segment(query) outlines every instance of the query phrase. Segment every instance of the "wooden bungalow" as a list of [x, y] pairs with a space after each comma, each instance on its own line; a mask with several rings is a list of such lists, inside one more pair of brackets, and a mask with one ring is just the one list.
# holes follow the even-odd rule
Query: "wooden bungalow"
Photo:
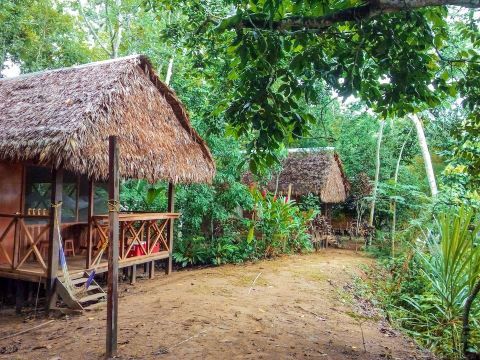
[[[163, 213], [119, 212], [120, 228], [119, 268], [132, 267], [132, 274], [138, 264], [150, 264], [163, 258], [167, 261], [166, 272], [170, 273], [172, 265], [173, 221], [181, 215], [174, 212], [174, 185], [178, 183], [212, 182], [215, 166], [209, 149], [191, 125], [185, 108], [170, 88], [159, 80], [147, 58], [141, 55], [123, 58], [50, 71], [34, 73], [0, 80], [0, 277], [40, 283], [56, 289], [50, 296], [69, 297], [62, 289], [63, 273], [58, 261], [58, 239], [65, 255], [70, 277], [75, 285], [81, 284], [93, 269], [98, 273], [107, 272], [105, 246], [108, 242], [108, 207], [105, 186], [109, 171], [108, 136], [117, 136], [120, 148], [119, 168], [122, 179], [145, 179], [151, 182], [168, 181], [168, 209]], [[149, 273], [153, 277], [153, 265]], [[88, 295], [92, 301], [96, 295]], [[71, 299], [62, 299], [68, 304]]]

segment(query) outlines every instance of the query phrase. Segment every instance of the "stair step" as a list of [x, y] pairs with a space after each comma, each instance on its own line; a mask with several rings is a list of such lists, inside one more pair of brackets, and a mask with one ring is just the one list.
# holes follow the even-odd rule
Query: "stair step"
[[74, 279], [71, 281], [73, 285], [83, 284], [89, 279], [85, 277], [81, 277], [81, 278]]
[[87, 290], [86, 288], [86, 291], [90, 291], [94, 290], [103, 289], [100, 286], [92, 284], [92, 285], [89, 286]]
[[83, 303], [81, 304], [88, 302], [98, 300], [105, 297], [107, 295], [103, 292], [99, 292], [101, 293], [97, 293], [90, 295], [86, 296], [78, 300], [78, 302]]
[[86, 311], [95, 311], [105, 306], [106, 304], [106, 302], [105, 301], [102, 301], [98, 302], [92, 302], [92, 303], [82, 307]]

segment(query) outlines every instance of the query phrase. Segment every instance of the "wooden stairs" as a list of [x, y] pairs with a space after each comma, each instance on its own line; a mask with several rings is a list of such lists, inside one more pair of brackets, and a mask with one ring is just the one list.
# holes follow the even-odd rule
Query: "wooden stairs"
[[72, 310], [81, 311], [91, 309], [97, 304], [106, 301], [106, 294], [100, 285], [93, 280], [88, 289], [85, 289], [85, 285], [88, 278], [88, 273], [84, 273], [83, 276], [72, 279], [71, 282], [75, 289], [73, 296], [64, 283], [60, 278], [56, 278], [55, 290], [61, 301], [60, 309], [65, 306]]

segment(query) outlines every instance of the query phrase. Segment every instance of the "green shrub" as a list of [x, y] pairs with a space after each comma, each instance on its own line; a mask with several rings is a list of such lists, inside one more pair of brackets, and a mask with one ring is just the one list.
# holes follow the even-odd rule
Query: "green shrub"
[[[465, 303], [476, 281], [480, 280], [480, 246], [478, 235], [480, 226], [471, 209], [451, 208], [442, 212], [425, 233], [409, 250], [394, 259], [382, 259], [382, 268], [375, 273], [371, 287], [390, 318], [399, 326], [423, 345], [442, 357], [450, 359], [462, 359], [462, 319]], [[480, 341], [480, 306], [478, 298], [473, 304], [470, 316], [470, 343], [473, 347], [469, 351], [478, 352]]]

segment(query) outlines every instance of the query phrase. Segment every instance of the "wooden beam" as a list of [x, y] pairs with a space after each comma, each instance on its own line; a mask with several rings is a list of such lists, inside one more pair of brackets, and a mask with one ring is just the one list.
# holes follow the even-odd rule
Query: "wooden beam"
[[[169, 255], [167, 265], [165, 271], [167, 275], [171, 274], [172, 270], [173, 262], [173, 256], [172, 258], [173, 250], [174, 224], [173, 217], [167, 221], [169, 221], [167, 231], [167, 242], [169, 250]], [[167, 213], [174, 213], [175, 199], [175, 189], [173, 183], [168, 183], [168, 206]]]
[[86, 265], [86, 269], [90, 268], [92, 261], [92, 251], [93, 243], [92, 245], [93, 237], [93, 224], [92, 224], [94, 213], [94, 192], [95, 192], [93, 179], [89, 179], [88, 196], [87, 223], [88, 221], [87, 238], [87, 242]]
[[50, 224], [49, 237], [48, 259], [47, 274], [47, 280], [46, 284], [47, 288], [47, 312], [51, 308], [55, 306], [56, 299], [55, 288], [55, 282], [57, 275], [59, 260], [59, 237], [60, 235], [58, 229], [60, 228], [61, 220], [61, 205], [63, 193], [63, 169], [53, 169], [52, 173], [51, 196], [51, 204], [49, 226]]
[[108, 276], [107, 281], [108, 285], [107, 300], [107, 320], [106, 343], [106, 348], [105, 357], [108, 359], [116, 356], [117, 352], [117, 341], [118, 301], [118, 274], [119, 252], [119, 184], [120, 180], [119, 167], [119, 153], [118, 138], [115, 136], [109, 136], [109, 202], [108, 206], [109, 214], [109, 234], [108, 257]]

